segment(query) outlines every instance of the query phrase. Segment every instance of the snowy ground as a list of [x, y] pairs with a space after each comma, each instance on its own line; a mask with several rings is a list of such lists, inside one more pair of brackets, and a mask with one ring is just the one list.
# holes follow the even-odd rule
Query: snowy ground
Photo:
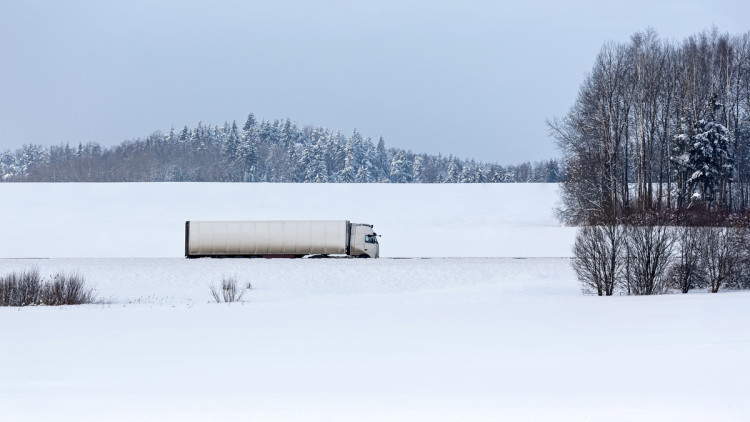
[[[581, 295], [567, 258], [453, 258], [353, 260], [228, 260], [165, 258], [75, 258], [86, 253], [99, 257], [139, 248], [135, 239], [154, 238], [142, 249], [179, 257], [182, 226], [166, 230], [143, 222], [185, 218], [240, 217], [214, 204], [236, 188], [221, 184], [211, 201], [195, 201], [193, 214], [177, 211], [187, 191], [212, 191], [202, 185], [0, 185], [4, 212], [0, 274], [34, 267], [45, 275], [58, 271], [79, 271], [108, 304], [55, 308], [0, 308], [0, 419], [11, 421], [216, 421], [374, 421], [623, 420], [748, 420], [750, 385], [750, 293], [735, 293], [600, 298]], [[529, 237], [552, 256], [569, 250], [568, 229], [558, 227], [540, 208], [554, 204], [554, 190], [546, 186], [440, 188], [375, 187], [385, 199], [390, 188], [405, 207], [380, 209], [381, 215], [331, 215], [322, 211], [342, 205], [335, 197], [353, 187], [335, 186], [313, 188], [315, 195], [288, 186], [276, 198], [268, 192], [255, 195], [277, 203], [282, 212], [294, 196], [321, 197], [310, 218], [346, 218], [375, 224], [392, 256], [413, 255], [423, 244], [403, 234], [399, 216], [420, 204], [441, 202], [433, 198], [454, 195], [468, 208], [462, 216], [459, 205], [443, 199], [445, 217], [423, 204], [423, 228], [441, 232], [435, 255], [451, 255], [487, 234], [507, 233], [511, 238], [482, 247], [493, 252]], [[243, 304], [211, 304], [208, 284], [232, 274], [253, 285]], [[42, 194], [54, 204], [48, 221], [35, 226], [20, 220], [41, 216]], [[121, 242], [110, 249], [91, 226]], [[497, 197], [520, 198], [511, 208], [497, 203]], [[46, 230], [55, 226], [66, 240], [57, 242]], [[478, 226], [468, 236], [451, 225]], [[11, 259], [20, 256], [68, 256], [73, 258]], [[489, 191], [493, 196], [487, 211], [480, 208]], [[291, 211], [278, 218], [303, 218]], [[261, 212], [246, 218], [270, 218]], [[18, 225], [32, 233], [24, 238]], [[68, 194], [80, 204], [65, 201]], [[20, 249], [6, 245], [10, 238]]]
[[558, 224], [553, 217], [552, 209], [557, 201], [556, 184], [252, 184], [235, 183], [7, 184], [0, 183], [0, 234], [0, 257], [11, 258], [74, 257], [184, 257], [184, 221], [189, 220], [232, 220], [305, 219], [346, 220], [374, 225], [381, 238], [381, 257], [568, 257], [575, 230]]

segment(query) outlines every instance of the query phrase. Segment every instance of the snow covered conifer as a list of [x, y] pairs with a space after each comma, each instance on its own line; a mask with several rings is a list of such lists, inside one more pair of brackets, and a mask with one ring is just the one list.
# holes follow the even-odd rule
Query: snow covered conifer
[[447, 169], [447, 174], [445, 179], [445, 183], [458, 183], [460, 178], [460, 170], [457, 162], [455, 159], [451, 159]]
[[17, 168], [16, 157], [10, 150], [7, 150], [0, 155], [0, 182], [5, 181], [11, 181], [15, 176], [17, 172]]
[[226, 159], [231, 162], [237, 160], [239, 156], [240, 148], [241, 141], [236, 122], [233, 121], [232, 125], [229, 127], [223, 146], [222, 151]]
[[185, 144], [187, 144], [189, 140], [190, 136], [190, 131], [187, 125], [185, 125], [182, 130], [181, 130], [178, 138], [180, 143]]
[[242, 135], [238, 146], [237, 157], [243, 163], [244, 175], [243, 179], [247, 181], [255, 181], [256, 166], [258, 162], [257, 142], [254, 117], [251, 113], [243, 128]]
[[720, 196], [724, 196], [727, 184], [732, 180], [733, 170], [733, 161], [729, 153], [729, 132], [722, 124], [712, 121], [708, 121], [701, 119], [695, 123], [686, 167], [690, 175], [686, 183], [689, 190], [693, 193], [699, 193], [705, 201], [710, 204]]
[[359, 165], [360, 167], [362, 156], [362, 138], [358, 131], [354, 128], [354, 132], [347, 142], [344, 150], [345, 154], [344, 168], [339, 175], [339, 181], [346, 183], [350, 183], [355, 182]]
[[257, 122], [255, 118], [253, 113], [250, 113], [247, 118], [243, 126], [243, 134], [251, 131], [256, 130], [255, 129]]
[[414, 160], [413, 167], [413, 183], [424, 183], [425, 179], [425, 174], [424, 158], [421, 156], [416, 156]]
[[390, 176], [391, 182], [396, 183], [407, 183], [411, 182], [411, 175], [408, 169], [409, 168], [409, 164], [405, 154], [403, 151], [398, 151], [394, 156], [391, 163], [390, 170]]
[[280, 137], [282, 145], [288, 150], [296, 143], [294, 126], [288, 117], [284, 122], [281, 128], [281, 137]]
[[375, 165], [377, 173], [377, 181], [381, 182], [389, 180], [390, 166], [390, 161], [385, 147], [385, 143], [383, 137], [381, 136], [378, 141], [376, 148], [375, 157]]
[[206, 139], [205, 128], [200, 120], [191, 133], [189, 141], [191, 147], [196, 151], [202, 151], [206, 149]]
[[174, 127], [171, 127], [168, 133], [165, 138], [165, 143], [170, 146], [174, 145], [175, 144], [177, 140], [177, 136], [175, 133]]
[[480, 165], [479, 165], [477, 166], [476, 166], [474, 174], [473, 179], [475, 183], [486, 183], [487, 179], [484, 168]]
[[547, 162], [545, 166], [545, 171], [544, 178], [543, 182], [550, 183], [555, 183], [559, 182], [560, 178], [560, 173], [558, 161], [553, 159]]
[[308, 183], [319, 183], [328, 182], [327, 170], [323, 148], [324, 138], [320, 138], [317, 142], [305, 146], [302, 151], [299, 165], [303, 168], [304, 172], [303, 182]]
[[471, 162], [472, 163], [465, 163], [461, 172], [458, 179], [458, 183], [473, 183], [476, 181], [474, 180], [475, 172], [474, 167], [475, 163]]

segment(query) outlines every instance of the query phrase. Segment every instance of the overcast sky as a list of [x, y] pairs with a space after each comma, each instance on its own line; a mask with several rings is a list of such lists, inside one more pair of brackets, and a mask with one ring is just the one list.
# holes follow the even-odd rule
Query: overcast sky
[[215, 124], [237, 119], [239, 125], [251, 111], [260, 119], [290, 118], [300, 124], [320, 125], [349, 134], [355, 128], [370, 137], [385, 136], [387, 146], [508, 164], [554, 157], [556, 153], [544, 120], [565, 114], [604, 41], [626, 42], [633, 33], [652, 25], [664, 39], [677, 40], [716, 25], [720, 31], [738, 34], [750, 30], [750, 1], [516, 1], [306, 1], [124, 1], [27, 1], [3, 0], [0, 4], [0, 149], [15, 148], [25, 143], [54, 144], [92, 141], [106, 145], [200, 122]]

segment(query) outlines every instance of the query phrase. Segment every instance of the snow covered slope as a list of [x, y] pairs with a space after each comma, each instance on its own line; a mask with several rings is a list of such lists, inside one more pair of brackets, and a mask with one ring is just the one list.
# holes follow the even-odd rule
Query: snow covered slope
[[575, 229], [558, 225], [553, 216], [553, 208], [557, 200], [556, 184], [243, 184], [199, 183], [49, 184], [0, 184], [0, 234], [0, 258], [57, 257], [178, 257], [184, 255], [184, 221], [191, 220], [337, 219], [373, 224], [381, 237], [381, 257], [569, 257]]

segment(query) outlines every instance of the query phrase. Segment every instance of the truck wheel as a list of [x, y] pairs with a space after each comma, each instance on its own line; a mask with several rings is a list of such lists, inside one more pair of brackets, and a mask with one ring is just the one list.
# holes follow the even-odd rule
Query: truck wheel
[[359, 258], [369, 258], [369, 255], [365, 254], [362, 254], [357, 257]]

